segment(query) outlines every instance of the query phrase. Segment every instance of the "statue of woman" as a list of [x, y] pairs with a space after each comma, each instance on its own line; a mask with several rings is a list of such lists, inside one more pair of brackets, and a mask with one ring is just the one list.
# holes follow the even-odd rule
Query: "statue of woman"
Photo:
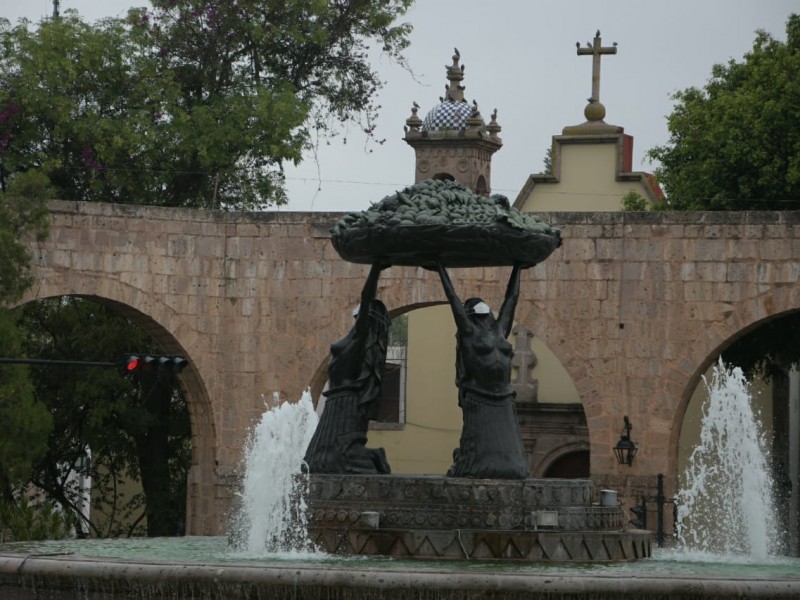
[[361, 302], [354, 313], [355, 323], [345, 336], [331, 345], [328, 368], [329, 388], [325, 393], [326, 403], [304, 459], [309, 473], [350, 474], [391, 473], [383, 448], [366, 448], [368, 424], [377, 414], [381, 399], [381, 385], [387, 353], [390, 319], [384, 303], [376, 298], [377, 284], [380, 272], [389, 266], [373, 264], [361, 294]]
[[507, 338], [511, 331], [520, 288], [520, 274], [523, 266], [517, 263], [513, 266], [504, 301], [496, 319], [486, 303], [480, 298], [471, 298], [462, 304], [455, 292], [445, 268], [438, 262], [437, 268], [457, 326], [456, 381], [459, 392], [459, 405], [462, 409], [463, 422], [460, 446], [454, 453], [454, 463], [446, 475], [454, 477], [513, 479], [526, 478], [530, 472], [522, 441], [514, 401], [515, 394], [510, 385], [513, 350]]

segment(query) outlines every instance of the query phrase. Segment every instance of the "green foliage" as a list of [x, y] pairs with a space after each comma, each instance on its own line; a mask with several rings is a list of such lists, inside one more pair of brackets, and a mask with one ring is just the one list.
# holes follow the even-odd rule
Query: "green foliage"
[[251, 208], [284, 201], [282, 163], [299, 161], [311, 128], [326, 133], [336, 121], [356, 120], [369, 135], [377, 107], [376, 94], [382, 83], [370, 65], [369, 43], [376, 42], [381, 51], [400, 61], [411, 26], [391, 23], [406, 11], [412, 0], [388, 0], [383, 2], [299, 0], [155, 0], [152, 12], [136, 8], [125, 20], [107, 19], [90, 26], [70, 10], [61, 18], [43, 21], [31, 32], [26, 25], [0, 27], [0, 183], [11, 174], [37, 168], [48, 175], [61, 199], [175, 206]]
[[389, 332], [389, 345], [403, 347], [408, 345], [408, 314], [404, 314], [393, 317], [392, 320]]
[[[21, 238], [31, 234], [41, 239], [46, 235], [48, 227], [48, 215], [43, 199], [48, 193], [48, 181], [39, 172], [18, 173], [10, 178], [0, 195], [0, 357], [21, 357], [21, 338], [16, 326], [16, 313], [1, 307], [19, 301], [32, 282], [30, 271], [31, 255]], [[52, 420], [45, 406], [35, 399], [28, 369], [21, 365], [2, 364], [0, 368], [0, 421], [8, 432], [15, 433], [0, 436], [0, 500], [11, 501], [13, 490], [27, 481], [30, 465], [44, 454], [48, 435], [52, 426]], [[0, 136], [0, 149], [3, 140]]]
[[753, 48], [740, 63], [732, 60], [726, 65], [714, 65], [711, 78], [703, 89], [689, 88], [675, 95], [676, 105], [668, 120], [670, 139], [667, 144], [650, 150], [649, 157], [661, 163], [656, 174], [667, 195], [671, 207], [680, 210], [796, 210], [800, 207], [800, 97], [800, 16], [792, 14], [787, 21], [787, 42], [780, 42], [761, 30], [757, 34]]
[[362, 0], [284, 0], [280, 2], [265, 0], [154, 0], [152, 13], [133, 12], [131, 18], [152, 35], [159, 50], [173, 61], [182, 81], [195, 93], [205, 90], [218, 91], [240, 80], [253, 84], [266, 83], [270, 86], [290, 86], [300, 100], [342, 120], [367, 110], [368, 115], [375, 115], [375, 94], [382, 84], [378, 76], [369, 63], [369, 44], [377, 44], [377, 50], [403, 63], [402, 51], [408, 46], [409, 24], [393, 25], [394, 20], [406, 12], [414, 0], [385, 0], [381, 2], [366, 2]]
[[47, 210], [44, 201], [49, 190], [47, 178], [37, 172], [19, 173], [9, 181], [6, 191], [0, 193], [0, 305], [18, 301], [31, 283], [30, 272], [30, 254], [26, 246], [22, 243], [21, 238], [31, 233], [41, 240], [46, 236], [49, 223]]
[[553, 166], [552, 162], [553, 158], [553, 146], [549, 146], [546, 151], [543, 164], [543, 174], [553, 174]]
[[621, 211], [645, 211], [649, 210], [649, 203], [646, 198], [634, 191], [630, 191], [622, 198], [621, 205]]
[[0, 501], [0, 532], [11, 537], [13, 541], [45, 540], [52, 539], [63, 539], [70, 536], [77, 522], [68, 514], [62, 513], [54, 502], [48, 501], [31, 503], [25, 494], [21, 494], [15, 502], [6, 502]]
[[[45, 404], [37, 400], [34, 395], [34, 389], [28, 374], [28, 366], [14, 364], [1, 364], [0, 369], [0, 422], [3, 426], [4, 432], [0, 437], [0, 501], [12, 502], [13, 490], [18, 488], [28, 481], [31, 466], [46, 454], [48, 437], [51, 432], [53, 420]], [[0, 309], [0, 356], [9, 357], [17, 357], [21, 355], [21, 340], [12, 311]]]

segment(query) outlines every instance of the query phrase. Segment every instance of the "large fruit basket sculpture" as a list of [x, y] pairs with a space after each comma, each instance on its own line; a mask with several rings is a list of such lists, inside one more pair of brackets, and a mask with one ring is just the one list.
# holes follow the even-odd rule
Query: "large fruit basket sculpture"
[[438, 259], [445, 267], [470, 267], [511, 265], [517, 263], [532, 265], [540, 263], [561, 245], [560, 231], [531, 214], [523, 213], [510, 206], [507, 198], [501, 195], [479, 196], [455, 181], [427, 180], [388, 196], [364, 211], [347, 213], [332, 230], [332, 244], [342, 258], [350, 262], [369, 264], [384, 261], [396, 265], [431, 267]]

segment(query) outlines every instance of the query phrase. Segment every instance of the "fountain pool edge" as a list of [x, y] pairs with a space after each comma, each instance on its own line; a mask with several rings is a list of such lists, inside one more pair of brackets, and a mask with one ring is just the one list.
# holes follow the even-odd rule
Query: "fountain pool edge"
[[436, 598], [442, 600], [487, 597], [506, 600], [541, 598], [705, 598], [736, 597], [761, 598], [800, 598], [800, 579], [774, 579], [667, 576], [628, 577], [582, 574], [568, 575], [521, 573], [494, 571], [469, 572], [465, 570], [421, 567], [417, 570], [390, 570], [378, 568], [339, 568], [322, 565], [276, 566], [259, 564], [98, 559], [70, 556], [0, 554], [0, 596], [9, 600], [74, 598], [76, 593], [88, 600], [131, 597], [142, 598], [305, 598], [348, 599]]

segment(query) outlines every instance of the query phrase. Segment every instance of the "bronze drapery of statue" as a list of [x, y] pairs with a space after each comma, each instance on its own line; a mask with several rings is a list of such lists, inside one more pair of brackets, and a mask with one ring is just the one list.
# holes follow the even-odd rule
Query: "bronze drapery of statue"
[[381, 387], [387, 352], [389, 328], [391, 321], [386, 307], [382, 301], [376, 298], [377, 284], [380, 272], [390, 265], [373, 264], [363, 288], [353, 327], [344, 337], [331, 345], [328, 369], [329, 387], [325, 394], [326, 404], [304, 458], [308, 472], [334, 474], [389, 474], [390, 470], [383, 448], [366, 448], [368, 421], [375, 418], [381, 401]]
[[514, 401], [515, 394], [510, 385], [513, 349], [507, 338], [511, 331], [520, 289], [520, 274], [523, 267], [519, 262], [513, 266], [504, 301], [496, 319], [483, 299], [471, 298], [462, 304], [455, 291], [445, 268], [438, 262], [437, 268], [457, 326], [456, 377], [459, 405], [462, 409], [463, 423], [459, 449], [454, 450], [454, 462], [447, 474], [452, 477], [522, 479], [528, 476], [529, 468], [520, 433]]

